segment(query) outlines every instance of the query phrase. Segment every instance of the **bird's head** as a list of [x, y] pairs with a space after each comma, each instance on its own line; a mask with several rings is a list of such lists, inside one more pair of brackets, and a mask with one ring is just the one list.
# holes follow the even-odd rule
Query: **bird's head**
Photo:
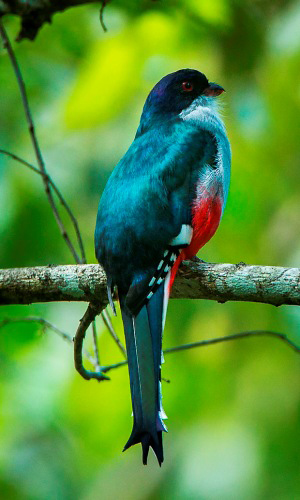
[[141, 126], [148, 128], [153, 123], [159, 120], [163, 120], [178, 116], [187, 116], [189, 112], [201, 107], [215, 109], [215, 97], [219, 96], [224, 90], [221, 86], [215, 83], [209, 82], [205, 75], [197, 70], [189, 69], [183, 69], [167, 75], [156, 84], [149, 94], [145, 103], [141, 119]]

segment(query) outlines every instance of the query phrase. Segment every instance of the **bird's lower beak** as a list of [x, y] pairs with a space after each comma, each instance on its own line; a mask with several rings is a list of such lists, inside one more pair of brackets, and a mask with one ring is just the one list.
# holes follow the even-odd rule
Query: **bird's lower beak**
[[205, 96], [214, 97], [218, 96], [225, 91], [225, 89], [219, 85], [215, 83], [209, 83], [209, 86], [205, 89], [204, 89], [203, 93]]

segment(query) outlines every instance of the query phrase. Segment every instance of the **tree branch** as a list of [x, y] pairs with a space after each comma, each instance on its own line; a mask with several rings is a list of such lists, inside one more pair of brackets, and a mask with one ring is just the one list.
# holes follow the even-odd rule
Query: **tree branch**
[[80, 321], [76, 334], [74, 338], [74, 358], [75, 368], [79, 373], [85, 380], [89, 380], [92, 378], [99, 380], [97, 381], [105, 380], [109, 380], [109, 378], [103, 374], [100, 367], [98, 366], [99, 371], [90, 371], [85, 369], [83, 365], [82, 355], [83, 349], [83, 343], [87, 329], [101, 311], [101, 304], [97, 304], [90, 303], [84, 315]]
[[16, 41], [20, 41], [25, 38], [32, 40], [34, 40], [41, 26], [46, 22], [51, 23], [53, 14], [64, 11], [69, 8], [90, 3], [103, 4], [101, 17], [103, 18], [103, 10], [107, 1], [85, 0], [13, 0], [0, 0], [0, 18], [6, 14], [13, 14], [19, 16], [21, 19], [21, 29]]
[[[300, 269], [266, 266], [250, 266], [243, 264], [217, 264], [203, 263], [199, 258], [188, 262], [184, 262], [179, 271], [172, 290], [171, 298], [207, 299], [221, 302], [236, 301], [260, 302], [277, 306], [282, 305], [300, 305]], [[81, 301], [97, 303], [101, 303], [102, 310], [107, 304], [106, 276], [103, 269], [98, 265], [77, 265], [6, 269], [0, 271], [0, 304], [26, 304], [38, 302], [67, 301]]]

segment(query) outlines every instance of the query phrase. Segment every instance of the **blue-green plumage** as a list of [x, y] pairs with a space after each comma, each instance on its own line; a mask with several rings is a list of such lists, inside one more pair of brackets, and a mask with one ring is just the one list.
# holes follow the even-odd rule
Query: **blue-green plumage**
[[139, 136], [116, 167], [108, 181], [100, 201], [95, 234], [96, 242], [96, 255], [100, 263], [105, 263], [114, 284], [127, 289], [139, 273], [150, 275], [154, 272], [159, 261], [170, 240], [179, 233], [182, 223], [191, 221], [190, 201], [194, 195], [196, 181], [200, 167], [208, 163], [214, 152], [214, 146], [209, 132], [203, 131], [201, 135], [192, 125], [183, 123], [174, 117], [171, 124], [168, 122], [156, 127], [154, 134], [152, 129]]
[[141, 441], [143, 450], [143, 463], [147, 462], [148, 449], [152, 447], [160, 464], [163, 460], [162, 432], [166, 430], [163, 421], [163, 411], [161, 406], [160, 371], [163, 327], [169, 291], [166, 280], [177, 257], [183, 248], [188, 246], [192, 237], [192, 221], [195, 200], [201, 202], [202, 191], [207, 196], [217, 196], [222, 208], [226, 199], [229, 181], [230, 150], [223, 126], [213, 110], [208, 121], [201, 114], [206, 108], [208, 113], [215, 96], [223, 90], [219, 85], [209, 83], [204, 75], [194, 70], [181, 70], [164, 78], [156, 85], [147, 98], [136, 137], [129, 149], [113, 171], [100, 200], [95, 233], [95, 246], [97, 259], [104, 268], [108, 278], [109, 291], [117, 286], [125, 332], [134, 420], [132, 433], [124, 449]]

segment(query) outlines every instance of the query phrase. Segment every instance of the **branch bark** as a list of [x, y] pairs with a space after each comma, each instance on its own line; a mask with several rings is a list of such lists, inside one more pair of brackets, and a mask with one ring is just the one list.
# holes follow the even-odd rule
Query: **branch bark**
[[[188, 262], [184, 262], [179, 271], [172, 290], [171, 298], [208, 299], [220, 302], [233, 301], [242, 301], [259, 302], [277, 306], [285, 304], [290, 305], [300, 305], [300, 269], [268, 266], [248, 266], [243, 263], [237, 264], [219, 264], [203, 263], [199, 258]], [[63, 301], [81, 301], [90, 302], [100, 305], [100, 309], [107, 305], [106, 279], [104, 271], [99, 265], [92, 264], [88, 265], [74, 265], [8, 269], [0, 270], [0, 304], [26, 304], [40, 302]]]

